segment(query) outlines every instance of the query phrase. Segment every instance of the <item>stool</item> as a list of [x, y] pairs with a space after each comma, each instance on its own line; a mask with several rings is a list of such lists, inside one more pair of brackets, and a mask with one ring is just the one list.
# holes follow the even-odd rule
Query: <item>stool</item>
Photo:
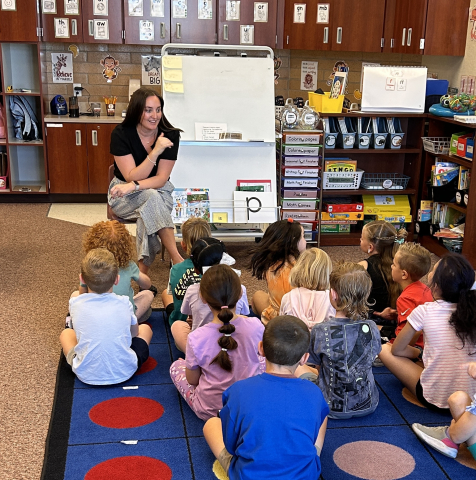
[[[121, 218], [114, 213], [108, 202], [107, 205], [107, 216], [108, 220], [115, 220], [121, 223], [126, 224], [132, 224], [136, 223], [136, 219], [130, 220]], [[115, 176], [114, 171], [115, 167], [113, 163], [109, 168], [108, 174], [108, 178], [109, 184]], [[161, 252], [161, 261], [165, 261], [164, 255], [165, 253], [165, 248], [163, 244], [161, 244], [162, 249]]]

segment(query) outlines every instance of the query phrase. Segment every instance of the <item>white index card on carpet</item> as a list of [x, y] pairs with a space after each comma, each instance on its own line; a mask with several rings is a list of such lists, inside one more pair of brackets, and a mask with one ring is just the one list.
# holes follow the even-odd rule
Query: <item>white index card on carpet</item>
[[138, 442], [138, 440], [123, 440], [121, 441], [120, 442], [120, 443], [128, 445], [136, 445]]
[[126, 386], [122, 388], [125, 390], [130, 390], [137, 389], [140, 387], [136, 386]]

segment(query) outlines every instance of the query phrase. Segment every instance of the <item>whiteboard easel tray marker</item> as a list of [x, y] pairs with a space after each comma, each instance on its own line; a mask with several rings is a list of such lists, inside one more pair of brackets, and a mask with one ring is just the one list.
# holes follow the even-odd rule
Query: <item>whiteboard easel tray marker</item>
[[427, 68], [420, 66], [364, 66], [363, 88], [362, 99], [362, 112], [401, 112], [424, 113], [426, 88]]

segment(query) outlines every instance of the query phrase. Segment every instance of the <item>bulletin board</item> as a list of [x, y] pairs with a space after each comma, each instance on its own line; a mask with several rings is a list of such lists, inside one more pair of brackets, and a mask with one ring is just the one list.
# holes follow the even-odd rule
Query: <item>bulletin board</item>
[[[237, 180], [269, 180], [273, 196], [268, 195], [261, 205], [273, 214], [269, 221], [277, 219], [274, 102], [274, 70], [273, 51], [267, 47], [253, 47], [205, 45], [169, 45], [162, 48], [162, 68], [164, 113], [173, 125], [182, 129], [178, 158], [170, 178], [176, 188], [205, 188], [209, 190], [210, 206], [210, 218], [216, 213], [226, 213], [227, 223], [236, 223], [234, 219], [236, 212], [234, 198]], [[196, 139], [196, 123], [226, 124], [226, 132], [240, 132], [242, 140], [228, 140], [206, 141]], [[252, 215], [247, 215], [248, 223], [256, 223]], [[171, 62], [165, 59], [169, 54]]]

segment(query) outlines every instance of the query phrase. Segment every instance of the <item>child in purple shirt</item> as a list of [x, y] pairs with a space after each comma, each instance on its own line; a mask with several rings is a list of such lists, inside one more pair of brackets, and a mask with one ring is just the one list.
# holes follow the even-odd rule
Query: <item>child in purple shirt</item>
[[221, 264], [211, 267], [203, 276], [200, 285], [200, 294], [213, 313], [213, 321], [193, 331], [188, 335], [185, 360], [180, 359], [171, 364], [170, 373], [173, 382], [185, 400], [200, 419], [206, 420], [217, 415], [222, 406], [222, 393], [236, 381], [262, 373], [265, 368], [264, 358], [258, 354], [258, 344], [262, 338], [264, 327], [259, 319], [239, 316], [235, 314], [236, 305], [242, 295], [241, 283], [238, 276], [229, 266]]

